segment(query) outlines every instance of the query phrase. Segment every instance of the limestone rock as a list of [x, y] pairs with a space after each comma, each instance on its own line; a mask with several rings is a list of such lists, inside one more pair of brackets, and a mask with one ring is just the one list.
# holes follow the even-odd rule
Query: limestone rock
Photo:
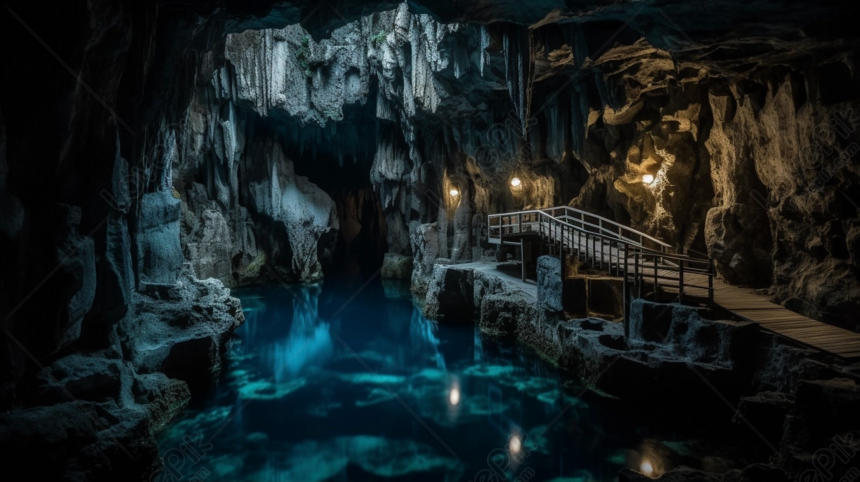
[[56, 217], [60, 220], [58, 242], [54, 260], [60, 268], [69, 281], [64, 287], [63, 297], [66, 304], [63, 310], [56, 333], [50, 333], [46, 340], [53, 350], [64, 347], [78, 340], [81, 335], [83, 318], [91, 309], [96, 293], [96, 279], [95, 244], [92, 238], [82, 236], [78, 233], [77, 226], [81, 220], [81, 208], [65, 205], [57, 205]]
[[436, 260], [440, 255], [439, 236], [438, 226], [434, 223], [426, 224], [420, 224], [414, 222], [409, 224], [410, 241], [414, 258], [412, 277], [412, 290], [419, 294], [426, 293], [429, 287], [431, 276], [435, 276], [433, 267]]
[[435, 266], [426, 297], [424, 312], [427, 317], [433, 319], [442, 318], [453, 321], [470, 321], [475, 308], [474, 301], [473, 283], [474, 279], [472, 270], [447, 269], [446, 265], [439, 264]]
[[384, 278], [403, 279], [407, 280], [411, 279], [413, 268], [413, 259], [410, 257], [395, 253], [385, 253], [383, 264], [381, 271], [381, 276]]
[[563, 296], [563, 282], [561, 261], [558, 257], [552, 256], [542, 256], [538, 258], [537, 269], [537, 301], [540, 308], [551, 311], [559, 312], [563, 311], [562, 294]]
[[100, 357], [89, 357], [78, 355], [70, 355], [55, 362], [37, 376], [42, 385], [39, 390], [41, 401], [46, 404], [59, 403], [76, 399], [97, 402], [101, 402], [110, 399], [120, 402], [123, 383], [132, 377], [129, 370], [119, 360], [110, 360]]
[[179, 225], [181, 210], [179, 199], [175, 197], [169, 189], [156, 192], [144, 194], [141, 200], [140, 215], [137, 238], [138, 266], [141, 282], [170, 284], [176, 281], [182, 269], [184, 258], [181, 250]]
[[133, 313], [120, 322], [124, 356], [132, 361], [139, 373], [149, 373], [162, 372], [187, 383], [193, 395], [204, 393], [217, 383], [221, 368], [221, 349], [233, 330], [245, 321], [238, 299], [232, 297], [220, 281], [214, 279], [200, 280], [194, 278], [189, 264], [183, 272], [181, 278], [173, 285], [146, 285], [144, 293], [136, 294]]
[[212, 210], [205, 210], [201, 216], [202, 220], [198, 241], [187, 242], [188, 258], [192, 263], [196, 276], [201, 279], [216, 278], [229, 285], [232, 281], [232, 259], [231, 255], [232, 245], [231, 233], [222, 214], [218, 211]]
[[697, 362], [742, 368], [750, 366], [752, 349], [759, 339], [759, 327], [754, 323], [707, 319], [708, 314], [700, 309], [678, 305], [670, 305], [671, 309], [667, 310], [665, 305], [637, 299], [631, 303], [630, 314], [630, 338], [638, 341], [671, 345], [677, 356], [685, 357]]
[[173, 419], [185, 410], [191, 398], [191, 394], [186, 383], [182, 381], [170, 378], [162, 373], [137, 375], [133, 381], [132, 391], [136, 404], [145, 405], [150, 415], [150, 430], [153, 435], [162, 432]]
[[256, 211], [284, 225], [287, 231], [292, 253], [292, 267], [300, 281], [314, 281], [322, 278], [321, 252], [320, 247], [322, 238], [340, 228], [335, 204], [329, 196], [306, 178], [295, 174], [292, 162], [286, 159], [280, 146], [276, 144], [271, 144], [271, 155], [267, 160], [269, 169], [267, 179], [251, 183], [250, 188]]

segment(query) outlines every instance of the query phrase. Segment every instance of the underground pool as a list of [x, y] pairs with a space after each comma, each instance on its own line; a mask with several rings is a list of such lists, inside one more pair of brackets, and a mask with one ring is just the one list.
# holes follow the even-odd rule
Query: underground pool
[[271, 284], [233, 291], [241, 299], [246, 321], [229, 343], [219, 387], [211, 395], [193, 403], [191, 409], [162, 436], [159, 442], [165, 466], [156, 476], [162, 480], [196, 480], [341, 481], [354, 480], [499, 481], [504, 480], [611, 481], [624, 466], [655, 476], [682, 464], [719, 473], [741, 466], [741, 446], [731, 441], [731, 431], [687, 429], [656, 421], [627, 409], [629, 403], [589, 389], [586, 381], [575, 381], [520, 344], [483, 335], [474, 325], [439, 323], [426, 319], [405, 282], [379, 279], [366, 283], [340, 278], [316, 284], [287, 285]]

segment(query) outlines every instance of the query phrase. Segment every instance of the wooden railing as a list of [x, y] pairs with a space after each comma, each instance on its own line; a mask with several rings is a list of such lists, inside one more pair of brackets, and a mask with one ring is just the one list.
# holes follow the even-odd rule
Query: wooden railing
[[606, 271], [608, 275], [625, 279], [625, 319], [629, 294], [640, 298], [646, 286], [653, 284], [655, 298], [661, 290], [677, 289], [680, 302], [684, 302], [686, 297], [694, 290], [704, 290], [709, 302], [713, 302], [713, 278], [715, 274], [712, 260], [674, 253], [670, 245], [648, 235], [598, 216], [569, 207], [554, 208], [488, 215], [488, 235], [491, 243], [502, 244], [520, 244], [520, 242], [506, 242], [504, 238], [519, 238], [530, 233], [538, 235], [555, 247], [563, 261], [566, 254], [575, 255], [580, 260], [594, 269]]

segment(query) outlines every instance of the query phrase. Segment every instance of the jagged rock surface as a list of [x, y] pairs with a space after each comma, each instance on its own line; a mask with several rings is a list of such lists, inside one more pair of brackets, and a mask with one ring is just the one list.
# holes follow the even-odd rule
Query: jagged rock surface
[[[189, 296], [153, 301], [149, 315], [181, 320], [173, 308], [195, 306], [190, 300], [222, 285], [197, 286], [182, 270], [188, 256], [199, 273], [233, 285], [276, 277], [287, 280], [317, 277], [336, 245], [333, 222], [288, 233], [290, 218], [259, 211], [249, 183], [268, 183], [271, 153], [293, 167], [305, 207], [326, 211], [335, 198], [327, 177], [368, 177], [360, 189], [373, 189], [385, 227], [369, 245], [414, 257], [413, 290], [425, 292], [436, 260], [471, 261], [486, 255], [486, 213], [569, 203], [647, 231], [684, 251], [710, 254], [727, 281], [769, 289], [774, 299], [803, 314], [857, 330], [860, 249], [858, 215], [858, 110], [856, 5], [845, 2], [630, 2], [533, 2], [345, 1], [337, 14], [306, 19], [316, 5], [311, 1], [231, 2], [93, 2], [60, 4], [49, 17], [38, 3], [11, 1], [2, 30], [31, 38], [16, 17], [31, 23], [65, 65], [33, 61], [45, 55], [43, 43], [28, 41], [6, 50], [5, 64], [26, 66], [7, 78], [0, 100], [0, 300], [5, 332], [0, 349], [0, 409], [17, 408], [21, 418], [3, 415], [22, 452], [45, 453], [35, 440], [43, 436], [53, 457], [42, 475], [60, 475], [69, 460], [53, 448], [85, 447], [72, 472], [98, 465], [108, 479], [147, 472], [155, 458], [154, 444], [133, 426], [169, 419], [185, 397], [174, 381], [140, 382], [164, 415], [146, 415], [113, 401], [85, 402], [87, 410], [117, 423], [106, 430], [139, 456], [142, 465], [133, 469], [116, 461], [126, 457], [115, 443], [88, 433], [71, 403], [38, 406], [29, 389], [39, 373], [32, 359], [74, 355], [114, 360], [135, 333], [127, 326], [138, 302], [184, 282]], [[757, 348], [753, 389], [792, 391], [800, 379], [833, 377], [830, 368], [804, 351], [765, 336]], [[179, 356], [171, 373], [193, 380], [210, 380], [215, 333], [198, 333], [211, 316], [220, 331], [231, 324], [204, 310], [188, 318], [192, 360]], [[481, 322], [500, 332], [519, 331], [517, 320], [537, 316], [533, 308], [503, 305], [507, 291], [481, 276], [473, 292], [493, 315]], [[625, 351], [616, 332], [599, 332], [596, 320], [569, 328], [601, 364], [609, 350]], [[104, 378], [119, 366], [108, 362], [75, 388], [101, 399], [116, 388]], [[556, 354], [565, 329], [551, 324], [519, 330], [527, 340], [552, 339], [546, 350]], [[64, 420], [56, 431], [39, 423], [50, 416]], [[640, 182], [645, 173], [656, 175], [652, 186]], [[509, 188], [514, 176], [522, 179], [522, 189]], [[163, 366], [158, 356], [144, 366]]]

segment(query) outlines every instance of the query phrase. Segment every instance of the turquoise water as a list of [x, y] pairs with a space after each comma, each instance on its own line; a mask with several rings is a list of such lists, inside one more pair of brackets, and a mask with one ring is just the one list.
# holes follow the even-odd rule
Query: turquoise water
[[267, 286], [233, 291], [242, 301], [247, 320], [231, 341], [219, 388], [212, 396], [198, 403], [160, 437], [160, 448], [166, 467], [155, 480], [253, 481], [353, 481], [357, 480], [464, 481], [610, 481], [625, 466], [659, 473], [679, 464], [720, 471], [733, 467], [724, 454], [682, 433], [658, 432], [627, 412], [621, 402], [583, 389], [523, 347], [482, 336], [473, 326], [452, 326], [428, 321], [415, 305], [406, 285], [375, 279], [361, 289], [364, 280], [335, 280], [315, 285]]

